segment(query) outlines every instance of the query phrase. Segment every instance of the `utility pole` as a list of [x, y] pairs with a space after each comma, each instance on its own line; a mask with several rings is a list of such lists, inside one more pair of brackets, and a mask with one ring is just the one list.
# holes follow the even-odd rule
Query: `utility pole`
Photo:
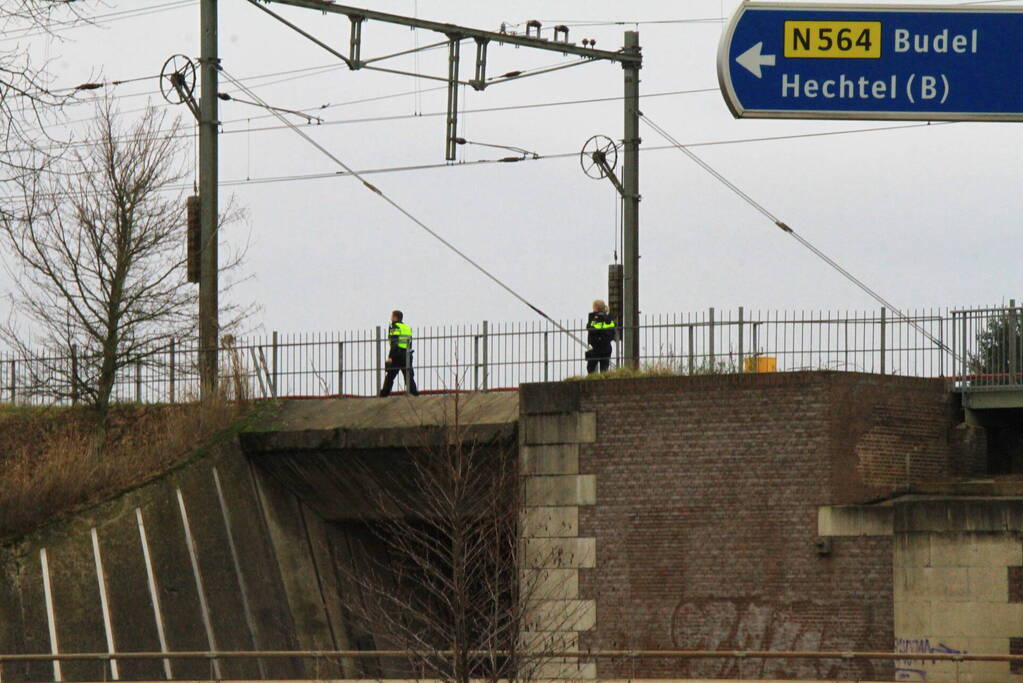
[[625, 31], [623, 53], [635, 56], [636, 60], [622, 63], [624, 74], [624, 135], [623, 202], [623, 295], [624, 359], [626, 364], [638, 368], [640, 355], [639, 334], [639, 205], [640, 201], [639, 186], [639, 82], [640, 57], [639, 35], [637, 31]]
[[200, 14], [201, 30], [200, 63], [201, 89], [200, 93], [199, 174], [201, 252], [199, 294], [199, 362], [201, 397], [204, 401], [214, 398], [218, 383], [218, 368], [217, 355], [219, 331], [218, 316], [219, 309], [218, 296], [218, 128], [219, 124], [218, 103], [218, 83], [219, 59], [218, 55], [217, 0], [201, 0]]

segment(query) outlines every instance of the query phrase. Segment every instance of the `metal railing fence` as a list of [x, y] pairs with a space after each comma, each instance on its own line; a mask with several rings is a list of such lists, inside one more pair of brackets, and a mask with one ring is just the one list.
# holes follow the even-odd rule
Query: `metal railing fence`
[[[648, 372], [689, 375], [766, 371], [833, 370], [950, 379], [959, 391], [1022, 388], [1023, 384], [1023, 344], [1020, 339], [1023, 310], [1012, 302], [1009, 307], [917, 310], [900, 319], [885, 309], [862, 312], [766, 311], [744, 309], [644, 316], [640, 328], [641, 366]], [[556, 381], [586, 374], [585, 350], [558, 327], [547, 322], [483, 323], [414, 328], [413, 365], [420, 391], [513, 389], [524, 383]], [[217, 350], [227, 395], [255, 398], [376, 395], [383, 381], [388, 350], [387, 327], [379, 326], [374, 329], [314, 334], [278, 334], [235, 340]], [[198, 346], [183, 340], [143, 352], [128, 360], [115, 376], [113, 399], [119, 402], [162, 403], [194, 400], [199, 394]], [[97, 358], [75, 354], [69, 357], [41, 355], [29, 358], [0, 355], [0, 401], [19, 403], [72, 403], [83, 398], [86, 378]], [[585, 339], [585, 320], [567, 320], [559, 323], [575, 335]], [[617, 344], [612, 366], [622, 363]]]
[[1023, 344], [1020, 337], [1023, 332], [1023, 311], [1013, 300], [1008, 307], [951, 310], [953, 342], [966, 351], [957, 358], [958, 364], [956, 373], [963, 387], [975, 390], [990, 390], [1002, 388], [1019, 388], [1023, 382]]
[[[912, 680], [925, 680], [928, 672], [918, 666], [952, 665], [949, 671], [939, 671], [943, 681], [978, 680], [978, 674], [991, 675], [990, 664], [1004, 664], [1007, 675], [1023, 664], [1023, 654], [923, 652], [871, 652], [808, 650], [589, 650], [507, 651], [492, 649], [458, 653], [485, 660], [495, 657], [514, 656], [522, 659], [561, 664], [565, 661], [631, 663], [634, 670], [629, 679], [607, 678], [602, 679], [620, 682], [650, 680], [636, 675], [636, 665], [643, 661], [658, 660], [684, 662], [703, 660], [731, 660], [738, 665], [732, 680], [765, 680], [756, 664], [772, 660], [784, 660], [841, 663], [847, 665], [870, 663], [891, 664], [899, 681], [912, 674]], [[215, 667], [220, 661], [277, 659], [308, 660], [316, 663], [318, 675], [321, 664], [337, 665], [343, 660], [367, 659], [452, 658], [457, 652], [449, 650], [318, 650], [212, 651], [117, 652], [0, 654], [0, 669], [5, 665], [50, 661], [54, 668], [54, 680], [61, 680], [60, 662], [103, 662], [113, 672], [117, 661], [161, 660], [165, 662], [188, 660], [208, 662], [210, 668], [210, 679], [218, 678]], [[661, 675], [658, 681], [706, 681], [706, 678], [665, 678]], [[988, 665], [980, 672], [970, 665]], [[547, 680], [565, 680], [566, 676], [557, 676]], [[314, 680], [325, 680], [319, 674]]]

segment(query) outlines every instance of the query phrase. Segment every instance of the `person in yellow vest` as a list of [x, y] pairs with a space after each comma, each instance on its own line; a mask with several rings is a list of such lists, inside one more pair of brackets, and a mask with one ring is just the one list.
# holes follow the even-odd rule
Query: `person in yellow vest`
[[612, 344], [615, 339], [615, 323], [608, 311], [608, 307], [604, 301], [598, 299], [593, 302], [592, 311], [589, 315], [587, 323], [587, 339], [588, 349], [585, 355], [587, 362], [587, 374], [592, 374], [597, 371], [605, 372], [609, 369], [612, 352]]
[[393, 310], [391, 317], [391, 322], [388, 335], [390, 343], [390, 349], [385, 367], [386, 373], [384, 384], [379, 395], [386, 398], [391, 392], [395, 378], [400, 370], [404, 377], [408, 393], [412, 396], [418, 396], [418, 390], [415, 382], [412, 364], [412, 332], [411, 327], [403, 322], [403, 313], [399, 310]]

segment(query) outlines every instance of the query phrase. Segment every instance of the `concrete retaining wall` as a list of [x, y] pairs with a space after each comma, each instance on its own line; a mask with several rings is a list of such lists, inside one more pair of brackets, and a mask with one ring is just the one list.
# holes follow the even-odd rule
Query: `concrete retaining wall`
[[[1023, 569], [1023, 499], [954, 499], [908, 500], [895, 505], [894, 593], [896, 646], [899, 651], [992, 654], [1014, 654], [1023, 652], [1023, 584], [1015, 586]], [[905, 662], [898, 663], [901, 680], [958, 681], [965, 683], [1006, 683], [1023, 680], [1023, 667], [997, 662]]]
[[[121, 497], [34, 533], [2, 549], [3, 579], [0, 583], [0, 652], [104, 652], [334, 648], [348, 644], [332, 638], [315, 580], [303, 581], [314, 562], [309, 535], [300, 531], [304, 521], [300, 504], [252, 467], [233, 439], [174, 472]], [[137, 680], [225, 678], [304, 677], [315, 671], [313, 665], [291, 660], [197, 662], [177, 660], [123, 661], [110, 663], [8, 664], [3, 667], [3, 680]]]
[[[594, 443], [597, 438], [596, 414], [591, 412], [531, 412], [520, 415], [520, 470], [524, 479], [524, 503], [522, 539], [526, 567], [523, 572], [522, 589], [529, 603], [523, 638], [525, 646], [538, 651], [579, 651], [580, 634], [593, 630], [596, 624], [596, 602], [592, 599], [579, 599], [579, 572], [596, 566], [597, 550], [594, 536], [580, 536], [578, 523], [580, 508], [597, 504], [596, 477], [579, 472], [579, 449], [581, 444]], [[556, 659], [543, 662], [536, 674], [540, 678], [595, 680], [597, 670], [596, 663], [573, 659]]]
[[[893, 536], [893, 591], [895, 651], [914, 655], [934, 653], [988, 655], [1023, 654], [1023, 495], [1021, 483], [1006, 482], [998, 487], [991, 480], [971, 483], [950, 483], [946, 494], [908, 495], [878, 505], [822, 507], [817, 518], [822, 537]], [[907, 659], [896, 662], [896, 678], [901, 681], [957, 681], [961, 683], [1017, 683], [1023, 680], [1023, 665], [997, 662], [963, 662]], [[1015, 495], [990, 496], [991, 488], [1016, 488]], [[988, 496], [964, 495], [964, 490], [975, 494], [988, 489]]]
[[[437, 446], [454, 437], [515, 444], [518, 396], [479, 394], [454, 405], [449, 398], [300, 402], [284, 405], [261, 416], [261, 424], [226, 437], [174, 471], [106, 503], [78, 512], [0, 548], [0, 653], [173, 652], [187, 651], [368, 649], [378, 645], [370, 634], [349, 634], [337, 565], [350, 561], [344, 529], [336, 522], [360, 517], [348, 466], [353, 453], [382, 467], [401, 462], [411, 448]], [[61, 681], [357, 677], [381, 671], [381, 663], [290, 659], [195, 661], [169, 659], [5, 664], [0, 671], [0, 681]], [[455, 435], [445, 428], [455, 407], [467, 429]]]

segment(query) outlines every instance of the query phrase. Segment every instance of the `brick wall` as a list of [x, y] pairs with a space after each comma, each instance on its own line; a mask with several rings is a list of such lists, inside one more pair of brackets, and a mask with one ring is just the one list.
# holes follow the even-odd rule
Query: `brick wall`
[[884, 496], [895, 490], [905, 490], [913, 483], [949, 477], [977, 467], [966, 463], [970, 456], [961, 453], [967, 448], [952, 438], [954, 417], [952, 400], [942, 381], [863, 375], [828, 375], [829, 394], [828, 417], [832, 432], [830, 459], [833, 467], [832, 491], [836, 496], [834, 503], [858, 502], [873, 496]]
[[[829, 554], [820, 555], [817, 545], [817, 506], [878, 498], [909, 482], [950, 474], [950, 407], [941, 382], [839, 373], [791, 373], [787, 374], [624, 380], [524, 387], [521, 398], [521, 412], [595, 412], [597, 419], [597, 441], [579, 446], [579, 473], [596, 475], [597, 504], [579, 509], [578, 534], [596, 539], [597, 566], [579, 571], [579, 595], [597, 602], [596, 629], [581, 636], [582, 649], [676, 648], [710, 649], [891, 650], [893, 641], [892, 550], [890, 538], [833, 538]], [[874, 679], [892, 677], [889, 666], [782, 660], [745, 662], [702, 660], [690, 662], [645, 660], [641, 663], [600, 661], [599, 676], [817, 678], [859, 675]]]

